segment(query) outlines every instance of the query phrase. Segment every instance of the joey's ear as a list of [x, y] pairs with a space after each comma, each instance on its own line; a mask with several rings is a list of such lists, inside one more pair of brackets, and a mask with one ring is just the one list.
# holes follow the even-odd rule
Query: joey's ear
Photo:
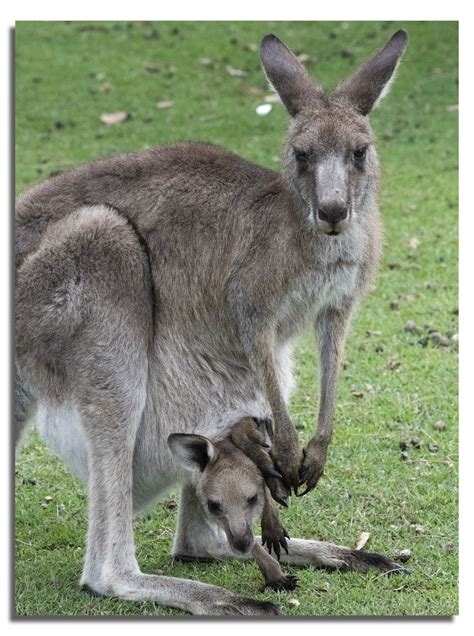
[[171, 451], [176, 459], [188, 470], [194, 470], [198, 469], [202, 472], [215, 455], [215, 448], [211, 441], [204, 436], [191, 434], [171, 434], [167, 440]]
[[312, 81], [305, 69], [294, 54], [272, 33], [264, 37], [261, 44], [261, 60], [267, 77], [279, 95], [283, 103], [291, 116], [295, 116], [299, 110], [322, 94], [322, 89]]
[[405, 50], [408, 39], [407, 33], [403, 30], [398, 30], [382, 49], [371, 58], [361, 65], [355, 73], [337, 87], [333, 94], [337, 96], [345, 96], [361, 114], [366, 115], [371, 111], [388, 92], [400, 59]]

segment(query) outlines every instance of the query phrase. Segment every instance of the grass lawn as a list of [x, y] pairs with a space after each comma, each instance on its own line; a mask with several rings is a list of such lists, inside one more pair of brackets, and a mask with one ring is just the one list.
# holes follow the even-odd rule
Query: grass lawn
[[[411, 578], [299, 569], [300, 587], [294, 593], [260, 593], [261, 579], [255, 563], [173, 564], [169, 555], [176, 516], [176, 493], [135, 521], [138, 560], [145, 572], [187, 577], [225, 586], [240, 594], [274, 600], [290, 615], [452, 615], [458, 612], [457, 413], [457, 302], [457, 24], [453, 22], [352, 23], [25, 23], [16, 26], [16, 192], [50, 175], [90, 159], [180, 139], [196, 139], [218, 143], [254, 162], [276, 169], [288, 118], [281, 104], [274, 104], [270, 114], [262, 118], [254, 112], [268, 90], [256, 50], [263, 35], [273, 31], [298, 53], [309, 53], [308, 71], [330, 88], [400, 27], [406, 27], [411, 41], [391, 94], [372, 116], [385, 176], [381, 200], [386, 232], [385, 256], [375, 290], [368, 297], [353, 323], [338, 393], [334, 436], [324, 477], [311, 495], [293, 501], [282, 517], [291, 535], [354, 545], [362, 531], [371, 532], [366, 548], [393, 556], [397, 550], [411, 549]], [[33, 432], [18, 457], [16, 469], [16, 612], [21, 616], [177, 615], [178, 611], [153, 605], [92, 597], [78, 589], [86, 527], [86, 491], [49, 452]], [[304, 442], [310, 438], [317, 410], [317, 374], [312, 333], [300, 337], [297, 353], [298, 386], [290, 410]], [[100, 114], [128, 111], [130, 118], [110, 127], [100, 122]], [[406, 321], [416, 322], [422, 333], [405, 330]], [[156, 102], [173, 101], [171, 108], [157, 108]], [[229, 68], [247, 72], [244, 77], [229, 73]], [[292, 596], [300, 601], [298, 608], [287, 603]], [[434, 328], [446, 341], [429, 334]], [[403, 460], [400, 445], [407, 444]]]

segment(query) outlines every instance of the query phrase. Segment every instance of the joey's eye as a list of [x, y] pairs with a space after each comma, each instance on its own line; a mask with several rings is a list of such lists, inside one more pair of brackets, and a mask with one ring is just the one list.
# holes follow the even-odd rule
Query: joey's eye
[[353, 156], [355, 160], [360, 162], [361, 161], [365, 159], [367, 148], [365, 147], [364, 147], [356, 149], [353, 153]]
[[302, 164], [306, 163], [308, 160], [308, 155], [305, 151], [295, 150], [294, 156], [297, 161], [298, 162]]
[[222, 509], [221, 505], [217, 502], [216, 501], [208, 500], [207, 504], [209, 512], [216, 515], [222, 513]]
[[257, 501], [258, 497], [258, 495], [256, 494], [247, 499], [247, 503], [251, 506], [255, 505]]

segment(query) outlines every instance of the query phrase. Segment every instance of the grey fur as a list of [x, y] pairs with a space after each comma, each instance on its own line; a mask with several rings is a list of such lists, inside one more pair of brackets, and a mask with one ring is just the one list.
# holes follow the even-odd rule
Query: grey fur
[[[273, 455], [289, 486], [313, 489], [322, 473], [331, 434], [336, 378], [346, 332], [355, 306], [370, 287], [380, 255], [381, 233], [377, 204], [378, 162], [369, 121], [361, 112], [384, 92], [407, 41], [404, 32], [398, 32], [387, 46], [362, 69], [363, 84], [348, 80], [329, 96], [313, 83], [293, 54], [273, 35], [262, 41], [262, 60], [267, 73], [292, 116], [280, 174], [250, 163], [231, 153], [208, 144], [180, 143], [88, 163], [31, 188], [18, 199], [16, 210], [16, 344], [20, 429], [37, 406], [37, 425], [46, 441], [89, 487], [89, 528], [82, 584], [98, 593], [132, 599], [149, 599], [199, 614], [276, 614], [276, 606], [241, 598], [221, 588], [183, 580], [141, 574], [134, 553], [132, 513], [150, 504], [177, 481], [187, 481], [186, 472], [175, 460], [165, 441], [174, 431], [223, 438], [242, 416], [274, 417]], [[321, 400], [316, 434], [302, 454], [286, 405], [292, 388], [291, 340], [307, 322], [315, 324], [321, 360]], [[206, 549], [217, 554], [227, 550], [200, 519], [185, 486], [176, 538], [192, 536]], [[341, 561], [327, 544], [292, 542], [289, 557], [314, 564], [335, 566]], [[328, 165], [339, 178], [337, 188], [328, 177]]]

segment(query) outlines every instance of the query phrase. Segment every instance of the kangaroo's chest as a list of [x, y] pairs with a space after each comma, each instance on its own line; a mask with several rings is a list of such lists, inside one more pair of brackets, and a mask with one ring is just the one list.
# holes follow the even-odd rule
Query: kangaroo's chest
[[348, 301], [357, 297], [357, 289], [359, 266], [357, 262], [340, 259], [316, 270], [305, 274], [297, 279], [279, 308], [277, 318], [277, 332], [282, 340], [289, 338], [299, 329], [307, 323], [313, 320], [320, 311], [326, 307], [338, 308]]

